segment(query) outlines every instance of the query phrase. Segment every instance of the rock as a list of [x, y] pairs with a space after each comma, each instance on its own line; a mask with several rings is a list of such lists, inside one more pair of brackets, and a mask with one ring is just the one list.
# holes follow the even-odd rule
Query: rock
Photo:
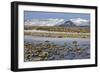
[[43, 58], [39, 57], [37, 57], [32, 59], [35, 61], [39, 61]]

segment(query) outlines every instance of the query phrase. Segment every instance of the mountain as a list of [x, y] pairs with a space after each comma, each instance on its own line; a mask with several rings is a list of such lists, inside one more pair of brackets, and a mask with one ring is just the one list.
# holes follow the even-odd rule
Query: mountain
[[75, 24], [77, 25], [75, 26], [90, 26], [90, 21], [86, 19], [78, 18], [74, 18], [76, 19], [70, 19], [70, 21], [71, 21]]
[[59, 25], [59, 26], [64, 27], [75, 27], [77, 25], [75, 24], [71, 21], [69, 20], [70, 21], [65, 21], [64, 23]]
[[55, 26], [55, 25], [60, 23], [64, 21], [64, 19], [55, 19], [49, 18], [47, 19], [34, 19], [25, 21], [25, 25], [38, 26]]
[[79, 18], [74, 18], [76, 19], [72, 19], [66, 20], [64, 21], [59, 23], [58, 25], [57, 23], [57, 26], [68, 27], [90, 27], [90, 21], [85, 19]]
[[68, 27], [90, 27], [90, 21], [86, 19], [79, 18], [69, 19], [70, 20], [66, 19], [57, 19], [49, 18], [47, 19], [37, 19], [27, 20], [23, 23], [25, 23], [25, 25], [36, 26], [55, 26]]

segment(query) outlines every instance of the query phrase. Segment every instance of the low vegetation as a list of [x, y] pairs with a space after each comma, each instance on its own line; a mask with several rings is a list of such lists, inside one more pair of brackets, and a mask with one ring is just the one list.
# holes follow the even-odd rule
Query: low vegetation
[[45, 32], [24, 32], [24, 35], [39, 36], [40, 37], [47, 37], [60, 38], [89, 38], [90, 36], [90, 34], [88, 33], [52, 33], [54, 32], [51, 33], [47, 32], [49, 33]]
[[63, 32], [70, 32], [75, 33], [73, 32], [82, 33], [89, 33], [90, 32], [90, 28], [88, 27], [66, 27], [52, 26], [25, 26], [24, 29], [27, 30], [39, 30], [50, 31]]

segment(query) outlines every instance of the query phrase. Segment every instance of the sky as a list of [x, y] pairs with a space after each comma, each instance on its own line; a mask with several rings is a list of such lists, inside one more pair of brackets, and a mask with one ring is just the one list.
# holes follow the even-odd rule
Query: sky
[[47, 12], [33, 11], [24, 11], [24, 20], [28, 20], [37, 19], [46, 19], [50, 18], [55, 19], [66, 19], [66, 20], [78, 18], [89, 20], [90, 20], [90, 14], [84, 13], [68, 13], [54, 12]]

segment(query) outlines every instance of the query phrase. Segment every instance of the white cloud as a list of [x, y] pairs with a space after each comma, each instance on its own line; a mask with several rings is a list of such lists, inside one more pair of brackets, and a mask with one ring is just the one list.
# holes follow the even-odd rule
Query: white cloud
[[64, 19], [54, 19], [50, 18], [48, 19], [34, 19], [30, 21], [26, 21], [25, 24], [25, 25], [29, 25], [38, 26], [36, 25], [41, 26], [53, 26], [59, 23], [64, 21]]
[[69, 19], [78, 26], [90, 25], [89, 24], [90, 21], [85, 19], [80, 18], [77, 18], [73, 19]]
[[[29, 25], [38, 26], [53, 26], [61, 24], [65, 22], [65, 21], [69, 21], [68, 20], [62, 19], [54, 19], [51, 18], [47, 19], [34, 19], [25, 21], [25, 25]], [[78, 26], [83, 26], [91, 24], [89, 23], [90, 21], [85, 19], [79, 18], [73, 18], [75, 19], [70, 19], [70, 21], [71, 21]]]

